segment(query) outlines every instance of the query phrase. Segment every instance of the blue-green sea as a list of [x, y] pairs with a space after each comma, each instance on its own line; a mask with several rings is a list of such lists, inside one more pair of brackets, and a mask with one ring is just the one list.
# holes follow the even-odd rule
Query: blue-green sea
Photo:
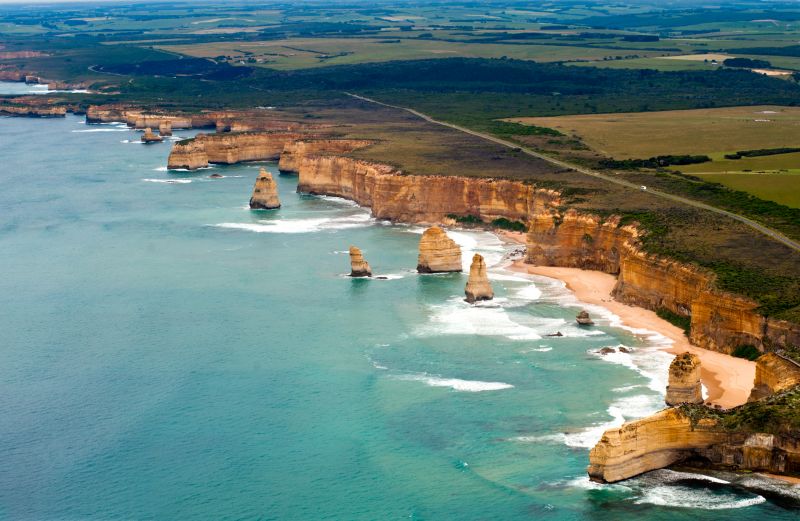
[[[758, 495], [705, 477], [664, 470], [614, 486], [591, 485], [585, 474], [589, 450], [605, 428], [660, 408], [669, 357], [656, 349], [660, 338], [621, 329], [612, 316], [588, 306], [598, 325], [588, 330], [577, 328], [573, 318], [582, 307], [558, 281], [523, 277], [501, 268], [513, 248], [487, 233], [452, 230], [468, 260], [474, 250], [486, 255], [497, 299], [474, 307], [462, 301], [466, 275], [417, 275], [414, 271], [421, 228], [374, 221], [367, 211], [343, 200], [296, 194], [296, 176], [278, 176], [275, 163], [223, 166], [192, 172], [166, 172], [169, 143], [141, 145], [137, 133], [118, 124], [86, 125], [80, 117], [60, 119], [0, 118], [0, 492], [0, 520], [647, 520], [797, 519], [797, 515]], [[270, 212], [248, 210], [247, 203], [260, 166], [274, 172], [284, 207]], [[358, 245], [380, 279], [358, 280], [347, 278], [349, 245]], [[598, 348], [623, 345], [633, 347], [634, 353], [597, 354]]]

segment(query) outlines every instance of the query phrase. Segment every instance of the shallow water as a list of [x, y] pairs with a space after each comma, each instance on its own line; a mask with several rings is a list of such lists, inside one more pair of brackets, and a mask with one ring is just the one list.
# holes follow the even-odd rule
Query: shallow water
[[[247, 164], [187, 172], [166, 172], [169, 144], [140, 145], [137, 133], [119, 125], [85, 125], [79, 117], [54, 120], [0, 118], [0, 137], [5, 165], [0, 171], [0, 375], [0, 517], [8, 519], [600, 519], [795, 519], [796, 515], [754, 495], [718, 483], [712, 488], [665, 471], [613, 486], [590, 485], [585, 473], [589, 450], [606, 427], [660, 408], [668, 357], [655, 349], [658, 338], [637, 338], [596, 307], [598, 327], [584, 331], [573, 324], [579, 305], [556, 280], [525, 278], [500, 268], [507, 247], [487, 233], [456, 232], [467, 260], [475, 250], [487, 255], [497, 299], [473, 308], [462, 301], [466, 275], [417, 275], [414, 271], [420, 227], [382, 224], [348, 201], [295, 194], [296, 177], [278, 176], [275, 164]], [[252, 212], [246, 206], [259, 166], [266, 166], [278, 179], [283, 207], [274, 212]], [[349, 245], [359, 245], [375, 273], [389, 280], [347, 279]], [[622, 344], [638, 348], [633, 355], [598, 356], [594, 349]], [[565, 337], [545, 337], [559, 330]]]

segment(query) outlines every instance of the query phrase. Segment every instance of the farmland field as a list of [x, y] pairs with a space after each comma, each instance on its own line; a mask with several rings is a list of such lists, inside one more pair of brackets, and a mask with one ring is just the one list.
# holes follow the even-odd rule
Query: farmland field
[[699, 174], [705, 181], [717, 182], [734, 189], [744, 191], [761, 198], [796, 208], [800, 208], [800, 174], [764, 174], [739, 173], [735, 174]]
[[740, 107], [671, 111], [527, 118], [512, 118], [514, 122], [558, 129], [562, 133], [575, 135], [592, 148], [606, 155], [619, 159], [648, 157], [671, 154], [717, 154], [721, 158], [722, 154], [740, 150], [800, 146], [800, 107], [748, 106]]

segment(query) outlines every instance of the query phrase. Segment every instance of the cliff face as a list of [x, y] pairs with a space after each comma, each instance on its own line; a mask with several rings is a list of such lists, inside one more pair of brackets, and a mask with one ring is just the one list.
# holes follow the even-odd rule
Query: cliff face
[[256, 183], [255, 184], [252, 196], [249, 203], [250, 209], [279, 209], [281, 205], [278, 194], [277, 186], [271, 174], [261, 167]]
[[369, 146], [373, 142], [365, 140], [341, 139], [304, 139], [286, 143], [280, 156], [279, 169], [282, 173], [297, 173], [299, 170], [299, 160], [305, 156], [325, 154], [345, 154], [361, 148]]
[[703, 403], [701, 384], [701, 376], [700, 372], [701, 364], [699, 357], [693, 354], [686, 352], [676, 356], [669, 368], [668, 383], [665, 401], [668, 405], [675, 405], [683, 403], [689, 403], [694, 404]]
[[41, 117], [45, 118], [56, 117], [66, 117], [66, 107], [62, 106], [34, 105], [0, 105], [0, 115], [10, 116], [31, 117]]
[[706, 349], [729, 353], [739, 345], [751, 344], [761, 349], [800, 342], [800, 327], [791, 323], [766, 319], [755, 311], [757, 304], [751, 300], [715, 289], [713, 274], [699, 268], [645, 253], [639, 249], [637, 229], [632, 226], [620, 226], [619, 220], [613, 217], [605, 221], [596, 216], [587, 216], [570, 210], [562, 215], [542, 213], [532, 216], [527, 241], [527, 262], [543, 265], [573, 267], [598, 270], [617, 275], [618, 280], [612, 295], [619, 301], [653, 310], [666, 309], [680, 316], [691, 317], [691, 342]]
[[487, 221], [502, 217], [512, 220], [525, 222], [531, 213], [542, 211], [559, 203], [558, 193], [550, 190], [538, 189], [520, 182], [492, 179], [449, 176], [416, 176], [404, 175], [390, 166], [338, 156], [303, 156], [298, 163], [299, 176], [298, 191], [346, 198], [371, 208], [374, 217], [416, 223], [439, 223], [448, 221], [448, 214], [472, 215]]
[[462, 271], [462, 261], [461, 250], [457, 243], [447, 236], [444, 230], [437, 226], [426, 229], [420, 240], [417, 271], [421, 273], [429, 273], [458, 272]]
[[600, 441], [590, 452], [589, 476], [592, 480], [602, 482], [614, 482], [626, 479], [648, 471], [665, 467], [688, 458], [696, 450], [708, 448], [727, 439], [726, 435], [716, 430], [716, 422], [709, 420], [702, 420], [693, 429], [689, 419], [675, 409], [668, 409], [636, 421], [626, 423], [620, 427], [606, 431]]
[[754, 385], [748, 401], [755, 401], [780, 392], [800, 384], [800, 366], [774, 353], [768, 353], [759, 357], [756, 361], [756, 369]]
[[151, 113], [124, 105], [102, 105], [98, 106], [92, 105], [86, 109], [86, 122], [92, 123], [124, 122], [129, 126], [139, 129], [143, 129], [147, 127], [158, 128], [163, 123], [169, 123], [172, 129], [209, 128], [215, 128], [217, 116], [213, 113], [186, 114]]
[[168, 168], [182, 168], [193, 169], [206, 166], [210, 163], [232, 164], [246, 161], [273, 160], [278, 159], [286, 143], [301, 138], [301, 133], [275, 133], [209, 134], [199, 134], [194, 139], [176, 143], [173, 147], [168, 160]]

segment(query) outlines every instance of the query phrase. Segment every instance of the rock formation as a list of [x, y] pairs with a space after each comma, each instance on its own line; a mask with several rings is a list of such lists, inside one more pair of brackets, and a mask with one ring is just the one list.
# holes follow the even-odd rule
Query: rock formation
[[580, 325], [595, 325], [591, 318], [589, 314], [586, 310], [582, 310], [576, 317], [576, 322]]
[[594, 448], [590, 451], [588, 473], [592, 480], [602, 482], [614, 482], [626, 479], [651, 470], [662, 468], [685, 459], [695, 450], [708, 448], [715, 444], [724, 442], [728, 436], [716, 428], [716, 421], [704, 419], [693, 426], [691, 420], [677, 409], [668, 409], [645, 418], [626, 423], [620, 427], [607, 430]]
[[56, 106], [40, 104], [22, 105], [14, 105], [0, 104], [0, 115], [9, 116], [34, 117], [46, 118], [61, 117], [65, 117], [67, 111], [65, 106]]
[[472, 303], [482, 300], [489, 300], [493, 299], [493, 291], [488, 278], [486, 266], [483, 257], [479, 254], [475, 254], [471, 263], [469, 277], [465, 289], [466, 301]]
[[422, 235], [419, 245], [419, 251], [417, 271], [421, 273], [462, 272], [462, 258], [460, 248], [456, 242], [449, 237], [443, 229], [437, 226], [433, 226], [425, 231]]
[[172, 136], [172, 122], [168, 120], [164, 120], [159, 123], [159, 135], [163, 137]]
[[349, 250], [351, 269], [350, 277], [372, 277], [372, 272], [370, 266], [364, 259], [361, 250], [354, 246], [350, 246]]
[[279, 169], [280, 173], [297, 173], [299, 168], [299, 159], [305, 156], [323, 154], [345, 154], [371, 145], [372, 141], [365, 140], [345, 139], [323, 139], [306, 139], [288, 142], [285, 146], [280, 156]]
[[783, 391], [800, 384], [800, 364], [790, 359], [774, 353], [768, 353], [759, 357], [756, 361], [756, 368], [754, 386], [748, 399], [748, 401], [752, 402]]
[[141, 137], [141, 141], [144, 143], [150, 143], [159, 142], [163, 141], [163, 137], [160, 136], [153, 133], [151, 128], [147, 127]]
[[182, 141], [174, 144], [168, 160], [168, 169], [180, 168], [193, 169], [207, 166], [211, 163], [228, 164], [251, 161], [277, 160], [286, 144], [299, 138], [305, 134], [280, 132], [253, 133], [199, 134], [193, 139]]
[[278, 194], [277, 185], [270, 173], [263, 168], [261, 168], [253, 190], [253, 193], [249, 203], [251, 209], [277, 209], [281, 206]]
[[688, 352], [676, 356], [670, 364], [667, 390], [665, 400], [668, 405], [677, 405], [683, 403], [699, 404], [703, 402], [701, 380], [700, 372], [701, 364], [699, 357]]

